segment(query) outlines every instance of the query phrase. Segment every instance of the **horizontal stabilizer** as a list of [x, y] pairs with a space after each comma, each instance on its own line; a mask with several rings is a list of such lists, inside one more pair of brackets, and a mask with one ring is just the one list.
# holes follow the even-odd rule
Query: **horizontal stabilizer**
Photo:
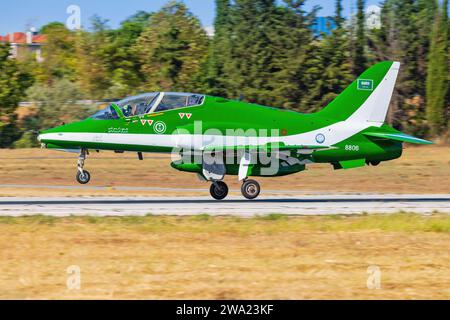
[[386, 132], [364, 132], [363, 134], [366, 136], [379, 138], [404, 142], [415, 144], [432, 144], [434, 143], [423, 139], [417, 138], [407, 134], [399, 132], [398, 133]]

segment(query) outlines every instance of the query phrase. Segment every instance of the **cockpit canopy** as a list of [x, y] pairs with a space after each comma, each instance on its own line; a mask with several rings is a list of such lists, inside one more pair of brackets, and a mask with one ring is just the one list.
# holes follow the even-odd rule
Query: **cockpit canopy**
[[[115, 104], [121, 111], [125, 117], [129, 117], [140, 116], [157, 112], [162, 112], [177, 109], [202, 105], [206, 96], [189, 93], [177, 93], [155, 92], [153, 93], [147, 93], [127, 98], [117, 102]], [[97, 120], [111, 120], [120, 118], [112, 105], [107, 108], [98, 112], [98, 113], [91, 117]]]

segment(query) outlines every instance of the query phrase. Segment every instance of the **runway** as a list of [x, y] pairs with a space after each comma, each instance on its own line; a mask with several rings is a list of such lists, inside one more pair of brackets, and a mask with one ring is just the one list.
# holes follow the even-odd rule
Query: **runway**
[[112, 197], [54, 198], [0, 198], [0, 216], [48, 215], [58, 217], [73, 216], [129, 216], [158, 215], [191, 215], [208, 214], [213, 216], [228, 215], [247, 217], [258, 215], [276, 214], [297, 215], [329, 215], [340, 214], [347, 215], [367, 213], [371, 214], [394, 213], [399, 211], [423, 214], [428, 214], [437, 212], [450, 214], [450, 195], [379, 195], [363, 194], [361, 195], [330, 195], [280, 196], [268, 196], [252, 201], [245, 200], [240, 197], [231, 197], [227, 200], [218, 202], [207, 197], [174, 197], [116, 198]]

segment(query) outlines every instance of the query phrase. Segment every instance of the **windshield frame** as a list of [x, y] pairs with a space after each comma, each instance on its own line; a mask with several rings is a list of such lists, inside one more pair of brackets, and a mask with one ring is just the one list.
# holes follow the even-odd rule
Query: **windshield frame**
[[[159, 113], [163, 113], [172, 111], [177, 110], [182, 110], [187, 108], [198, 107], [204, 105], [206, 99], [206, 95], [202, 94], [191, 93], [177, 92], [161, 92], [161, 95], [159, 100], [157, 104], [156, 103], [154, 107], [151, 112], [151, 113], [155, 113], [155, 112]], [[187, 96], [185, 97], [192, 96], [198, 96], [202, 97], [202, 102], [199, 104], [192, 105], [176, 108], [165, 110], [158, 111], [158, 108], [166, 95], [169, 96], [169, 95], [180, 96]]]
[[[146, 93], [134, 96], [131, 96], [121, 100], [114, 103], [121, 112], [123, 115], [123, 117], [127, 119], [137, 117], [142, 117], [144, 116], [152, 113], [155, 105], [159, 104], [161, 93], [159, 92], [153, 92], [149, 93]], [[126, 116], [123, 108], [129, 104], [130, 103], [138, 100], [140, 99], [145, 100], [146, 102], [146, 110], [149, 110], [145, 113]], [[150, 109], [147, 108], [150, 107]]]
[[[121, 118], [128, 119], [135, 118], [139, 118], [156, 113], [163, 113], [176, 110], [182, 110], [187, 108], [198, 107], [204, 104], [206, 99], [206, 95], [202, 94], [191, 93], [175, 92], [148, 92], [150, 93], [139, 94], [141, 95], [131, 96], [126, 98], [112, 103], [104, 109], [100, 110], [89, 118], [96, 120], [116, 120]], [[198, 96], [203, 98], [200, 104], [199, 104], [159, 111], [157, 110], [160, 105], [165, 97], [170, 95], [179, 96]], [[147, 105], [146, 108], [147, 112], [142, 114], [138, 114], [126, 116], [123, 108], [133, 102], [140, 99], [145, 100]], [[107, 113], [108, 109], [112, 115], [116, 114], [117, 118], [105, 119], [96, 118], [96, 115], [102, 113]]]
[[[93, 115], [88, 118], [90, 118], [97, 121], [102, 121], [109, 120], [107, 121], [119, 120], [121, 116], [120, 114], [114, 106], [114, 104], [112, 104], [107, 107], [103, 109], [98, 111]], [[106, 118], [106, 116], [109, 112], [110, 116]]]

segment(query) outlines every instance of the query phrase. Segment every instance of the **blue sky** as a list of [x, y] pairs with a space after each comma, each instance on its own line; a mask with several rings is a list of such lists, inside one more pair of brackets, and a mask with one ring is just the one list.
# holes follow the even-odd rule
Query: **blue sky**
[[[118, 26], [121, 22], [139, 10], [151, 11], [155, 11], [161, 8], [168, 0], [36, 0], [32, 1], [28, 0], [1, 0], [0, 13], [0, 35], [16, 31], [23, 31], [28, 27], [33, 26], [38, 28], [49, 22], [56, 21], [65, 22], [68, 16], [66, 12], [67, 7], [73, 4], [78, 5], [81, 9], [82, 23], [84, 26], [88, 25], [89, 18], [96, 14], [100, 15], [102, 18], [110, 20], [109, 25], [114, 28]], [[214, 0], [184, 0], [192, 12], [201, 19], [204, 26], [209, 26], [213, 24], [215, 13], [215, 9]], [[327, 16], [332, 14], [334, 10], [334, 0], [307, 0], [306, 8], [309, 9], [315, 5], [319, 5], [323, 8], [319, 15], [323, 16]], [[343, 0], [346, 7], [346, 15], [350, 12], [349, 4], [351, 0]], [[382, 0], [367, 0], [367, 4], [378, 4]]]

